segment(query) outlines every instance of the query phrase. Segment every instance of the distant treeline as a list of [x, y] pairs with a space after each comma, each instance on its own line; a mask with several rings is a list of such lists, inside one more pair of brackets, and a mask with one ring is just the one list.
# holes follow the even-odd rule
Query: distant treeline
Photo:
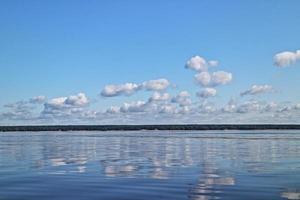
[[0, 126], [0, 131], [4, 132], [11, 131], [127, 131], [148, 130], [265, 130], [272, 129], [285, 130], [300, 129], [300, 125], [282, 124], [200, 124], [189, 124], [185, 125], [51, 125], [29, 126]]

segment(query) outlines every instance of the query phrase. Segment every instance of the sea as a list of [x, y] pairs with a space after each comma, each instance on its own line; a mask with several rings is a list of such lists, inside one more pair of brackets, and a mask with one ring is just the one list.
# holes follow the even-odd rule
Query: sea
[[87, 199], [104, 200], [154, 200], [158, 199], [183, 200], [207, 200], [211, 199], [242, 200], [267, 200], [288, 199], [293, 200], [300, 199], [300, 131], [292, 130], [239, 131], [109, 131], [105, 132], [97, 131], [35, 132], [0, 132], [0, 200], [27, 200], [62, 199], [83, 200]]

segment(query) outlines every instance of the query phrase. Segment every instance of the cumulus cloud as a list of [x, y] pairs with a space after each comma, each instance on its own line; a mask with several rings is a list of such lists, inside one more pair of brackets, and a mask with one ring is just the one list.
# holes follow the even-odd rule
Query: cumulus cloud
[[85, 94], [83, 93], [78, 93], [77, 95], [73, 95], [66, 97], [60, 97], [51, 99], [47, 102], [44, 105], [44, 109], [42, 112], [43, 115], [56, 115], [54, 114], [61, 115], [75, 113], [81, 111], [83, 111], [79, 109], [81, 108], [88, 105], [89, 101]]
[[154, 92], [152, 96], [149, 98], [149, 102], [158, 101], [164, 101], [169, 100], [171, 96], [170, 95], [169, 93], [164, 93]]
[[200, 72], [207, 71], [208, 69], [208, 67], [214, 67], [218, 65], [218, 61], [214, 60], [208, 61], [206, 61], [206, 59], [200, 56], [197, 55], [192, 57], [186, 62], [185, 66], [187, 69], [191, 69]]
[[164, 113], [171, 114], [176, 112], [176, 108], [174, 106], [170, 105], [162, 105], [161, 107], [160, 105], [159, 112], [160, 113]]
[[263, 111], [268, 112], [275, 111], [278, 106], [278, 104], [274, 102], [270, 102], [268, 103], [264, 106], [264, 107]]
[[198, 96], [202, 98], [207, 98], [216, 96], [217, 92], [218, 91], [214, 88], [204, 88], [202, 91], [197, 93], [197, 97]]
[[72, 95], [66, 98], [65, 102], [64, 103], [68, 105], [77, 106], [84, 106], [88, 104], [89, 102], [89, 101], [85, 94], [83, 93], [79, 93], [76, 95]]
[[164, 78], [160, 79], [146, 81], [140, 84], [134, 83], [128, 83], [116, 85], [106, 85], [100, 94], [104, 97], [112, 97], [124, 95], [128, 96], [133, 94], [138, 91], [143, 89], [149, 91], [159, 91], [167, 89], [170, 85], [170, 82], [166, 79], [162, 79]]
[[112, 114], [119, 113], [134, 113], [145, 112], [154, 113], [158, 111], [161, 107], [170, 103], [171, 95], [168, 93], [166, 93], [154, 92], [150, 98], [149, 97], [148, 101], [136, 101], [123, 103], [123, 105], [119, 107], [113, 106], [106, 110], [106, 113]]
[[216, 86], [219, 85], [223, 85], [227, 84], [232, 81], [232, 73], [227, 72], [223, 71], [216, 71], [218, 72], [213, 72], [211, 77], [212, 83], [212, 84]]
[[59, 98], [54, 98], [50, 100], [46, 103], [45, 104], [45, 105], [55, 109], [58, 109], [62, 107], [65, 107], [66, 103], [65, 105], [65, 102], [67, 98], [68, 97], [57, 97]]
[[189, 69], [191, 69], [197, 71], [207, 71], [207, 63], [205, 59], [203, 57], [199, 56], [195, 56], [191, 58], [186, 62], [186, 63], [185, 67]]
[[106, 113], [115, 114], [115, 113], [119, 113], [120, 111], [120, 107], [116, 106], [112, 106], [106, 110]]
[[221, 112], [228, 113], [232, 113], [236, 111], [237, 105], [236, 101], [234, 99], [230, 99], [228, 103], [222, 108], [221, 107]]
[[197, 82], [198, 83], [202, 86], [207, 87], [207, 86], [214, 87], [221, 85], [225, 85], [231, 82], [232, 80], [232, 74], [228, 72], [222, 71], [216, 71], [211, 74], [208, 72], [202, 72], [198, 74], [195, 75], [195, 78]]
[[174, 103], [178, 103], [180, 107], [181, 106], [182, 107], [187, 106], [192, 104], [192, 102], [190, 98], [191, 94], [190, 96], [189, 92], [185, 91], [181, 91], [179, 94], [172, 98], [171, 102]]
[[177, 113], [182, 114], [186, 114], [190, 113], [192, 109], [191, 108], [190, 106], [182, 106], [178, 109]]
[[46, 98], [45, 96], [35, 96], [37, 97], [33, 97], [27, 100], [23, 100], [12, 103], [11, 103], [4, 105], [4, 108], [7, 110], [1, 114], [0, 115], [2, 118], [12, 120], [33, 120], [35, 112], [38, 107], [38, 104], [43, 104], [41, 103], [45, 102]]
[[20, 101], [13, 103], [4, 105], [4, 107], [8, 109], [9, 110], [1, 114], [2, 117], [7, 119], [14, 120], [24, 120], [31, 119], [33, 114], [34, 107], [27, 101]]
[[257, 95], [271, 92], [273, 91], [273, 87], [270, 85], [251, 85], [253, 86], [249, 89], [245, 91], [240, 94], [241, 96], [250, 95]]
[[295, 51], [297, 52], [293, 52], [287, 51], [281, 52], [279, 53], [274, 56], [274, 64], [279, 67], [286, 67], [296, 63], [300, 58], [300, 50]]
[[211, 82], [211, 77], [209, 72], [202, 72], [200, 73], [195, 75], [195, 78], [198, 83], [203, 86], [208, 86]]
[[199, 107], [199, 109], [198, 112], [201, 113], [207, 113], [205, 114], [209, 113], [213, 113], [217, 111], [217, 108], [211, 103], [206, 102], [202, 103]]
[[243, 103], [237, 107], [237, 112], [240, 113], [247, 113], [256, 111], [260, 111], [260, 110], [262, 107], [259, 101], [251, 100], [253, 101], [247, 101]]
[[134, 102], [128, 103], [124, 103], [123, 106], [120, 107], [120, 111], [124, 113], [131, 112], [144, 112], [146, 108], [147, 104], [147, 102], [141, 101], [136, 101]]
[[214, 87], [227, 84], [232, 81], [232, 73], [227, 72], [223, 71], [210, 72], [208, 71], [209, 67], [214, 67], [218, 66], [219, 62], [215, 60], [206, 61], [206, 59], [200, 56], [193, 56], [186, 62], [185, 67], [188, 69], [196, 70], [199, 73], [194, 76], [195, 78], [197, 83], [204, 87]]
[[41, 95], [39, 96], [38, 96], [30, 98], [29, 103], [33, 103], [34, 104], [35, 103], [40, 104], [45, 102], [46, 98], [45, 96]]
[[101, 95], [104, 97], [111, 97], [123, 95], [130, 95], [134, 93], [140, 89], [141, 89], [141, 86], [137, 84], [133, 83], [124, 83], [126, 84], [114, 85], [106, 85], [102, 91], [101, 90]]
[[154, 91], [165, 90], [168, 86], [169, 88], [170, 82], [166, 79], [159, 79], [155, 80], [152, 80], [146, 81], [141, 84], [141, 87], [146, 90]]
[[258, 115], [256, 116], [261, 115], [264, 113], [274, 113], [272, 114], [279, 113], [284, 113], [288, 112], [292, 113], [293, 111], [297, 111], [297, 104], [295, 105], [291, 105], [293, 104], [283, 102], [281, 103], [280, 104], [272, 101], [271, 102], [261, 101], [255, 100], [253, 99], [251, 100], [239, 103], [233, 100], [229, 101], [225, 106], [221, 108], [221, 112], [224, 113], [237, 113], [242, 114], [255, 113]]

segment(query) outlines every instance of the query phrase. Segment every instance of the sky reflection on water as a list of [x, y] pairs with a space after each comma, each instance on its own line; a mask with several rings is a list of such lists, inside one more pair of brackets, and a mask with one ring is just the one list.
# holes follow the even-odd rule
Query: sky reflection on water
[[193, 199], [199, 200], [212, 199], [300, 199], [300, 132], [268, 132], [256, 133], [247, 132], [239, 134], [238, 132], [157, 132], [143, 131], [141, 132], [80, 132], [0, 133], [0, 199], [41, 199], [62, 199], [69, 197], [76, 199]]

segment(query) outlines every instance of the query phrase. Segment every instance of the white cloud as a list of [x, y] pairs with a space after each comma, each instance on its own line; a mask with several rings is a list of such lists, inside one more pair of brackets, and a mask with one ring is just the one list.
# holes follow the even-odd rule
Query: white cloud
[[208, 62], [208, 65], [212, 67], [217, 67], [219, 64], [219, 62], [215, 60], [212, 60]]
[[79, 109], [86, 106], [90, 103], [88, 99], [84, 93], [79, 93], [76, 95], [72, 95], [68, 97], [60, 97], [51, 99], [47, 102], [44, 105], [44, 111], [43, 109], [42, 114], [44, 117], [50, 115], [56, 116], [54, 115], [60, 116], [69, 115], [73, 113], [77, 113], [82, 111], [84, 111]]
[[217, 110], [214, 105], [205, 103], [204, 103], [200, 105], [199, 108], [200, 109], [199, 112], [202, 113], [213, 113], [217, 111]]
[[85, 94], [83, 93], [78, 93], [77, 95], [73, 95], [68, 97], [65, 101], [65, 104], [76, 106], [84, 106], [89, 103], [89, 101]]
[[186, 98], [187, 98], [191, 96], [189, 92], [187, 91], [182, 91], [175, 97]]
[[268, 102], [270, 103], [266, 103], [268, 104], [264, 106], [263, 111], [268, 112], [275, 111], [275, 110], [278, 106], [278, 104], [274, 102]]
[[256, 95], [261, 94], [268, 93], [273, 91], [273, 87], [270, 85], [253, 85], [251, 88], [245, 91], [240, 94], [241, 96], [250, 95]]
[[200, 73], [195, 75], [195, 78], [198, 83], [203, 86], [207, 86], [209, 85], [211, 81], [211, 77], [209, 73], [210, 72], [202, 72]]
[[180, 107], [181, 106], [182, 107], [187, 106], [192, 104], [192, 102], [190, 98], [190, 94], [186, 91], [181, 91], [179, 94], [172, 98], [171, 102], [174, 103], [178, 103]]
[[17, 102], [4, 105], [4, 109], [5, 107], [7, 110], [7, 111], [0, 114], [0, 117], [11, 120], [34, 120], [34, 115], [36, 112], [37, 107], [38, 109], [38, 104], [42, 104], [45, 101], [46, 97], [44, 96], [35, 96], [37, 97], [33, 97], [28, 100], [17, 101]]
[[11, 120], [25, 120], [32, 119], [32, 118], [34, 107], [31, 105], [26, 101], [20, 101], [13, 103], [4, 105], [4, 107], [8, 109], [8, 111], [1, 114], [2, 117]]
[[176, 108], [174, 106], [170, 105], [162, 105], [159, 110], [159, 113], [169, 113], [167, 114], [175, 113], [176, 112]]
[[141, 84], [141, 87], [146, 90], [150, 90], [154, 91], [165, 90], [168, 86], [169, 88], [170, 82], [166, 79], [158, 79], [156, 80], [152, 80], [146, 81]]
[[126, 84], [114, 85], [106, 85], [103, 90], [102, 89], [101, 95], [105, 97], [111, 97], [123, 95], [130, 95], [137, 91], [141, 88], [140, 85], [133, 83], [124, 83]]
[[170, 85], [170, 82], [166, 79], [162, 79], [164, 78], [160, 79], [146, 81], [141, 84], [132, 83], [128, 83], [116, 85], [106, 85], [100, 94], [104, 97], [112, 97], [124, 95], [128, 96], [133, 94], [138, 91], [142, 89], [150, 91], [159, 91], [167, 89]]
[[181, 114], [189, 114], [187, 113], [191, 112], [191, 107], [189, 106], [182, 106], [180, 107], [182, 108], [178, 109], [178, 113]]
[[222, 109], [221, 107], [221, 112], [230, 113], [232, 113], [236, 111], [237, 105], [236, 101], [234, 99], [230, 99], [230, 100]]
[[219, 62], [216, 60], [212, 60], [208, 61], [204, 58], [200, 56], [197, 55], [192, 57], [188, 60], [187, 61], [185, 65], [185, 68], [195, 70], [195, 71], [200, 72], [207, 71], [209, 67], [214, 67], [218, 66]]
[[209, 86], [211, 87], [215, 87], [220, 85], [224, 85], [227, 84], [232, 81], [232, 74], [228, 72], [222, 71], [216, 71], [211, 74], [208, 72], [202, 72], [198, 74], [195, 75], [196, 82], [205, 87]]
[[260, 102], [253, 100], [251, 101], [247, 101], [238, 106], [237, 111], [239, 113], [247, 113], [256, 111], [260, 111], [260, 110], [262, 107], [260, 103]]
[[219, 85], [223, 85], [227, 84], [232, 81], [232, 74], [228, 72], [222, 71], [216, 71], [218, 72], [213, 72], [211, 77], [212, 83], [212, 84], [216, 86]]
[[171, 94], [165, 93], [154, 92], [152, 96], [149, 98], [149, 102], [158, 101], [164, 101], [169, 100], [171, 96], [169, 95]]
[[39, 96], [38, 96], [30, 98], [29, 102], [31, 103], [35, 103], [40, 104], [45, 102], [46, 98], [45, 96], [41, 95]]
[[65, 102], [67, 98], [68, 97], [57, 97], [59, 98], [54, 98], [48, 101], [45, 105], [46, 105], [53, 108], [58, 109], [65, 106]]
[[190, 69], [201, 72], [203, 71], [207, 71], [208, 67], [207, 61], [202, 57], [200, 56], [193, 56], [195, 57], [191, 57], [186, 63], [185, 67], [188, 69]]
[[274, 64], [279, 67], [286, 67], [296, 63], [300, 58], [300, 50], [295, 51], [297, 52], [293, 52], [287, 51], [281, 52], [279, 53], [274, 56]]
[[106, 113], [115, 114], [115, 113], [119, 113], [120, 111], [120, 107], [116, 106], [112, 106], [106, 110]]
[[214, 88], [204, 88], [202, 91], [197, 93], [197, 97], [198, 96], [202, 98], [206, 98], [213, 97], [217, 94], [217, 90]]
[[292, 108], [290, 105], [284, 104], [283, 104], [280, 106], [276, 103], [272, 101], [270, 102], [261, 101], [253, 100], [243, 102], [239, 103], [233, 100], [231, 100], [223, 107], [222, 107], [220, 111], [223, 113], [238, 113], [242, 114], [251, 113], [256, 113], [259, 115], [261, 115], [263, 113], [268, 113], [283, 112]]
[[141, 101], [135, 101], [137, 102], [125, 103], [124, 104], [120, 109], [120, 111], [125, 113], [130, 112], [144, 112], [146, 108], [147, 104], [147, 102]]
[[148, 101], [135, 101], [127, 103], [124, 103], [121, 107], [117, 107], [113, 106], [106, 110], [106, 114], [107, 113], [113, 114], [122, 112], [123, 113], [135, 113], [144, 112], [153, 113], [157, 112], [160, 108], [168, 103], [171, 97], [172, 96], [168, 93], [166, 93], [154, 92], [150, 98], [149, 97]]

